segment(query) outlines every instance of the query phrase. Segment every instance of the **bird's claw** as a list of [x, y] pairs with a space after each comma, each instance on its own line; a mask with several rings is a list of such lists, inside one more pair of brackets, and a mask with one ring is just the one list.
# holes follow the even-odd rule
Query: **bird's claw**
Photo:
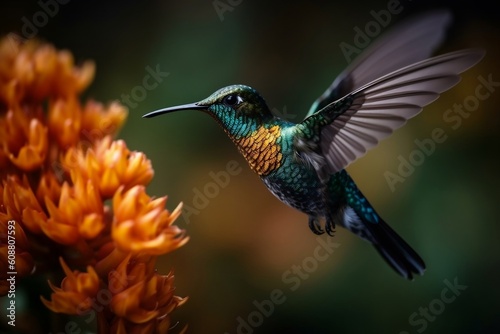
[[318, 219], [314, 217], [309, 217], [309, 227], [311, 230], [311, 231], [317, 235], [321, 235], [325, 233], [321, 227], [320, 223]]
[[335, 224], [329, 219], [327, 219], [325, 225], [326, 233], [330, 236], [334, 236], [335, 228]]

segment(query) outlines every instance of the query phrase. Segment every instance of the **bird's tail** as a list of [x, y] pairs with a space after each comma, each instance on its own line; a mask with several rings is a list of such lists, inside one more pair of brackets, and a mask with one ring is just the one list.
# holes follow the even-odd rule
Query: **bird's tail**
[[422, 275], [425, 270], [425, 263], [417, 253], [386, 223], [382, 219], [375, 211], [366, 198], [357, 187], [345, 170], [339, 175], [344, 177], [345, 200], [347, 205], [344, 210], [343, 225], [347, 228], [362, 238], [372, 243], [380, 254], [394, 270], [407, 279], [413, 279], [413, 274], [417, 274]]
[[381, 218], [377, 223], [367, 222], [369, 221], [364, 222], [371, 235], [370, 241], [385, 260], [394, 270], [407, 279], [413, 279], [413, 274], [423, 275], [426, 267], [424, 262], [418, 254], [385, 222]]

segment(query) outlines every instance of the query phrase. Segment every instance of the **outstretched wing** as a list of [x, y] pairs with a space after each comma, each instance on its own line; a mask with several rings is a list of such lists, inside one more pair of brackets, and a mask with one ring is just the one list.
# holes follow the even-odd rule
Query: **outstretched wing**
[[384, 35], [352, 62], [334, 81], [328, 88], [312, 105], [306, 117], [310, 116], [327, 105], [378, 78], [391, 72], [430, 57], [435, 48], [440, 44], [444, 37], [446, 29], [451, 20], [451, 14], [447, 11], [440, 10], [427, 13], [395, 26], [391, 31]]
[[297, 126], [301, 129], [317, 127], [316, 138], [319, 142], [311, 143], [312, 137], [306, 138], [302, 133], [297, 140], [303, 145], [296, 145], [297, 153], [314, 166], [320, 175], [326, 175], [336, 173], [366, 153], [367, 150], [377, 145], [379, 141], [387, 137], [396, 129], [402, 126], [406, 121], [419, 113], [423, 107], [438, 98], [439, 94], [457, 84], [460, 80], [459, 74], [476, 64], [485, 54], [480, 50], [463, 50], [431, 58], [400, 69], [371, 82], [340, 99], [328, 105], [306, 119]]

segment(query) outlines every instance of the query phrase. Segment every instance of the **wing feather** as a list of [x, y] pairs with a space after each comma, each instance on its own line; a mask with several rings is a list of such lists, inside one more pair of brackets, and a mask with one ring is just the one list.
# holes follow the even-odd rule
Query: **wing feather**
[[[457, 84], [460, 80], [459, 74], [476, 64], [483, 56], [485, 52], [478, 50], [462, 50], [422, 61], [395, 71], [369, 83], [343, 98], [328, 105], [310, 117], [322, 117], [327, 116], [334, 119], [331, 123], [326, 125], [321, 129], [320, 146], [326, 162], [326, 173], [331, 174], [338, 172], [363, 155], [381, 140], [387, 137], [396, 129], [405, 124], [407, 120], [417, 115], [423, 107], [438, 98], [439, 94]], [[343, 100], [349, 98], [353, 101], [340, 116], [331, 117], [339, 112], [335, 108]]]
[[[429, 91], [421, 91], [417, 92], [412, 92], [396, 93], [398, 92], [370, 93], [366, 94], [366, 98], [370, 101], [364, 104], [364, 108], [367, 110], [371, 108], [374, 109], [389, 108], [394, 105], [403, 104], [407, 103], [407, 101], [412, 100], [417, 105], [424, 105], [428, 103], [432, 102], [439, 97], [439, 94]], [[353, 107], [359, 107], [359, 105], [353, 105]], [[386, 102], [390, 98], [390, 103]]]
[[310, 116], [332, 102], [380, 77], [398, 69], [428, 58], [444, 38], [446, 30], [451, 21], [451, 13], [445, 10], [438, 10], [423, 14], [398, 25], [378, 39], [358, 57], [340, 74], [328, 88], [312, 105], [307, 115]]

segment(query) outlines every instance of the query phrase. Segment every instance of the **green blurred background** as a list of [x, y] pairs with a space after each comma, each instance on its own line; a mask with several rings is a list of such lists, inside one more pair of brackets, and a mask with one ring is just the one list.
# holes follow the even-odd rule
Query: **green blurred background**
[[[72, 1], [60, 6], [58, 13], [37, 30], [36, 37], [73, 52], [78, 62], [92, 58], [97, 64], [96, 79], [84, 97], [109, 102], [139, 89], [149, 66], [170, 74], [145, 96], [133, 99], [127, 123], [119, 134], [131, 149], [144, 151], [152, 161], [156, 175], [148, 189], [150, 194], [169, 197], [168, 206], [171, 210], [180, 202], [195, 208], [195, 195], [213, 181], [210, 174], [225, 170], [229, 161], [236, 160], [242, 172], [231, 177], [227, 186], [218, 188], [199, 213], [180, 217], [176, 224], [188, 230], [191, 240], [185, 247], [160, 259], [159, 270], [164, 273], [175, 268], [177, 295], [189, 296], [189, 301], [172, 315], [180, 328], [187, 323], [192, 333], [500, 333], [500, 218], [494, 211], [498, 204], [500, 118], [497, 107], [500, 103], [500, 87], [456, 128], [442, 118], [446, 111], [475, 93], [479, 75], [500, 82], [499, 59], [500, 16], [493, 1], [401, 1], [403, 13], [391, 16], [391, 24], [431, 8], [449, 7], [455, 14], [454, 24], [438, 53], [472, 47], [485, 49], [487, 53], [483, 61], [463, 75], [463, 81], [430, 106], [403, 128], [348, 168], [358, 185], [379, 212], [424, 258], [429, 269], [411, 283], [396, 275], [383, 261], [371, 246], [339, 228], [334, 240], [339, 245], [326, 260], [317, 262], [313, 257], [319, 243], [307, 226], [307, 217], [276, 200], [248, 167], [218, 125], [206, 115], [194, 112], [177, 113], [154, 119], [142, 119], [140, 115], [158, 108], [200, 100], [220, 87], [236, 83], [250, 84], [261, 92], [270, 106], [292, 121], [300, 121], [312, 102], [347, 64], [339, 46], [341, 42], [353, 44], [355, 26], [362, 28], [372, 19], [370, 11], [386, 9], [389, 1], [305, 1], [287, 2], [220, 0], [232, 8], [219, 16], [212, 1]], [[400, 156], [406, 159], [417, 148], [413, 140], [429, 138], [435, 128], [443, 129], [447, 137], [403, 183], [399, 183], [391, 190], [384, 175], [387, 171], [397, 173]], [[35, 1], [1, 1], [1, 34], [13, 31], [22, 34], [24, 16], [29, 20], [43, 8]], [[455, 280], [468, 287], [451, 303], [440, 302], [445, 282]], [[273, 311], [259, 317], [255, 301], [262, 304], [276, 288], [284, 294]], [[287, 270], [304, 263], [311, 272], [303, 279]], [[283, 276], [296, 278], [300, 284], [294, 292]], [[427, 319], [419, 313], [430, 306], [431, 310]], [[250, 325], [239, 329], [239, 317]]]

